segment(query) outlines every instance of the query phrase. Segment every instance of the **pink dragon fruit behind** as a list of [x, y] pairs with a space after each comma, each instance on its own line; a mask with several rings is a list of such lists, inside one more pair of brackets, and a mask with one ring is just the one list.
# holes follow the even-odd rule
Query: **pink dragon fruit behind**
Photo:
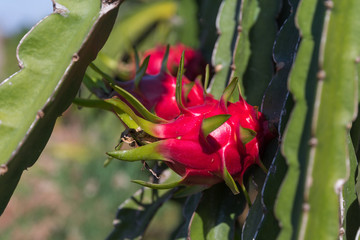
[[[177, 44], [177, 45], [170, 47], [167, 65], [167, 68], [171, 74], [171, 75], [176, 76], [182, 52], [185, 51], [184, 66], [186, 69], [185, 75], [188, 79], [193, 80], [199, 75], [203, 75], [206, 63], [200, 52], [193, 49], [182, 44]], [[154, 75], [159, 73], [161, 69], [162, 62], [166, 51], [166, 46], [157, 46], [156, 48], [148, 50], [144, 54], [145, 58], [146, 56], [150, 56], [149, 66], [148, 67], [146, 73]]]
[[[205, 100], [211, 101], [212, 97], [210, 94], [204, 94], [204, 90], [199, 80], [190, 81], [186, 76], [192, 76], [191, 80], [194, 80], [201, 73], [205, 67], [205, 62], [200, 53], [182, 44], [179, 44], [170, 48], [169, 49], [166, 67], [170, 74], [162, 68], [164, 55], [166, 54], [166, 46], [159, 46], [144, 53], [145, 56], [150, 56], [147, 64], [146, 73], [141, 79], [137, 85], [135, 76], [133, 80], [122, 82], [118, 82], [117, 84], [133, 95], [138, 100], [150, 111], [154, 112], [158, 116], [167, 120], [175, 119], [180, 113], [175, 97], [176, 77], [177, 66], [181, 58], [182, 51], [185, 51], [185, 56], [184, 58], [186, 70], [186, 75], [182, 77], [183, 91], [182, 95], [185, 107], [189, 107], [203, 104]], [[142, 60], [145, 62], [146, 58]]]
[[[169, 74], [164, 72], [162, 72], [156, 75], [152, 75], [146, 74], [141, 80], [137, 88], [134, 80], [125, 82], [118, 83], [118, 85], [130, 93], [135, 97], [149, 110], [154, 112], [158, 116], [167, 120], [175, 119], [180, 113], [175, 97], [176, 78]], [[202, 86], [197, 80], [186, 95], [187, 88], [184, 86], [192, 85], [190, 80], [188, 80], [184, 75], [183, 80], [183, 101], [186, 107], [189, 107], [203, 104], [206, 98], [211, 98], [210, 94], [205, 96]]]

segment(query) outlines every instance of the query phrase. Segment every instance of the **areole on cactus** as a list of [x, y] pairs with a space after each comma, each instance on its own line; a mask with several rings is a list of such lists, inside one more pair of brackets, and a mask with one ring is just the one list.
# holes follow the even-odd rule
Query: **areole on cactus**
[[[215, 99], [205, 91], [200, 82], [192, 83], [183, 77], [184, 67], [184, 53], [182, 53], [178, 74], [176, 79], [162, 70], [158, 75], [144, 75], [144, 69], [148, 63], [147, 58], [139, 70], [141, 77], [137, 76], [140, 81], [131, 81], [128, 85], [122, 84], [129, 92], [116, 85], [112, 85], [118, 95], [111, 99], [99, 100], [97, 106], [116, 112], [127, 126], [129, 121], [123, 118], [124, 114], [129, 116], [143, 130], [157, 141], [133, 149], [108, 152], [108, 156], [125, 161], [149, 161], [156, 160], [165, 162], [169, 168], [182, 177], [180, 181], [168, 184], [156, 184], [135, 180], [134, 182], [153, 188], [170, 188], [180, 185], [198, 185], [209, 187], [223, 180], [235, 194], [240, 193], [235, 181], [242, 185], [245, 171], [251, 166], [255, 164], [262, 166], [259, 153], [265, 142], [273, 136], [268, 127], [268, 123], [263, 115], [254, 107], [248, 104], [242, 97], [236, 103], [230, 103], [229, 99], [237, 85], [236, 78], [229, 84], [220, 100]], [[192, 91], [197, 96], [195, 104], [189, 104], [188, 100]], [[171, 116], [164, 114], [161, 109], [165, 112], [172, 108], [176, 109]], [[86, 100], [82, 100], [79, 105], [86, 105]], [[148, 87], [153, 87], [154, 92], [150, 92]], [[149, 110], [153, 110], [157, 115], [152, 114]], [[165, 60], [162, 66], [167, 66]], [[189, 88], [185, 92], [185, 86]], [[160, 90], [156, 95], [156, 89]], [[132, 96], [130, 92], [137, 97]]]

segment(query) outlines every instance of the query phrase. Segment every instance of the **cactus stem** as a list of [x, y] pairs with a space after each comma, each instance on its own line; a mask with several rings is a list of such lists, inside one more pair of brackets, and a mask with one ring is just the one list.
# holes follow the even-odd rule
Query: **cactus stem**
[[[318, 62], [319, 70], [317, 74], [318, 81], [315, 98], [314, 105], [312, 122], [311, 133], [312, 139], [316, 139], [316, 133], [319, 116], [321, 98], [322, 96], [324, 82], [326, 75], [324, 68], [324, 62], [325, 50], [327, 38], [330, 19], [331, 12], [331, 8], [327, 7], [325, 14], [325, 17], [323, 25], [323, 29], [320, 41]], [[313, 181], [313, 171], [315, 162], [316, 148], [317, 143], [310, 146], [309, 160], [306, 172], [306, 176], [304, 194], [304, 204], [306, 204], [310, 207], [309, 201], [310, 191]], [[303, 211], [303, 216], [299, 233], [299, 239], [305, 239], [306, 232], [309, 219], [309, 211]], [[327, 4], [328, 0], [324, 2]]]

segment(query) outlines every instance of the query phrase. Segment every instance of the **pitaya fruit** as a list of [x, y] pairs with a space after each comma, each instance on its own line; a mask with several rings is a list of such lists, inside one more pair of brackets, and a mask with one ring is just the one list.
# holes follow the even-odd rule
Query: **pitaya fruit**
[[[169, 188], [179, 185], [195, 185], [205, 187], [209, 187], [216, 183], [224, 181], [235, 194], [239, 192], [236, 181], [244, 188], [243, 179], [244, 174], [249, 167], [256, 164], [263, 167], [260, 157], [260, 153], [267, 141], [275, 136], [269, 129], [267, 120], [256, 108], [250, 105], [240, 96], [239, 101], [233, 103], [228, 101], [237, 85], [237, 79], [233, 80], [225, 90], [220, 100], [216, 100], [210, 95], [205, 93], [204, 89], [200, 83], [195, 83], [192, 88], [186, 89], [188, 85], [187, 79], [183, 78], [184, 64], [184, 52], [180, 62], [178, 74], [175, 82], [172, 76], [163, 72], [156, 76], [139, 74], [136, 79], [127, 86], [123, 86], [127, 91], [113, 83], [109, 83], [118, 94], [112, 98], [101, 100], [78, 99], [74, 102], [83, 106], [96, 107], [114, 111], [129, 128], [139, 129], [148, 135], [143, 142], [140, 138], [141, 146], [128, 150], [118, 150], [107, 153], [111, 157], [126, 161], [143, 161], [158, 160], [163, 161], [175, 172], [182, 177], [180, 181], [168, 184], [157, 184], [140, 181], [133, 181], [142, 185], [157, 188]], [[138, 71], [145, 73], [147, 61]], [[152, 108], [155, 108], [155, 114], [151, 113]], [[136, 95], [137, 99], [129, 93]]]
[[171, 184], [164, 185], [147, 183], [142, 181], [134, 181], [146, 186], [161, 188], [166, 188], [178, 185], [201, 185], [207, 187], [224, 180], [234, 193], [239, 192], [235, 181], [242, 184], [245, 171], [251, 166], [255, 164], [262, 166], [259, 156], [259, 152], [267, 141], [274, 136], [269, 129], [267, 120], [256, 108], [248, 104], [241, 96], [237, 103], [227, 102], [237, 84], [235, 80], [228, 86], [220, 100], [209, 97], [191, 106], [186, 106], [184, 99], [184, 93], [182, 89], [182, 74], [184, 63], [184, 55], [180, 64], [175, 93], [170, 97], [176, 99], [177, 108], [180, 112], [177, 117], [161, 123], [153, 123], [138, 116], [129, 108], [124, 108], [117, 99], [106, 100], [122, 111], [128, 113], [133, 120], [148, 134], [158, 140], [134, 149], [109, 152], [110, 156], [124, 161], [158, 160], [163, 161], [174, 171], [182, 177], [181, 181]]
[[[176, 77], [168, 73], [166, 66], [173, 66], [175, 60], [181, 61], [178, 53], [179, 49], [173, 47], [172, 50], [167, 49], [163, 51], [163, 47], [158, 47], [158, 50], [153, 50], [155, 56], [151, 55], [144, 59], [143, 64], [139, 69], [134, 79], [129, 81], [117, 82], [117, 85], [124, 89], [134, 96], [138, 100], [150, 111], [154, 112], [158, 116], [167, 120], [175, 119], [180, 113], [180, 112], [175, 99]], [[190, 107], [204, 104], [206, 98], [209, 102], [213, 98], [210, 94], [206, 94], [199, 79], [191, 82], [186, 76], [182, 76], [182, 82], [183, 86], [182, 99], [185, 107]], [[194, 55], [195, 51], [190, 49], [186, 51], [184, 60], [185, 62], [187, 52], [189, 57]], [[180, 49], [184, 49], [184, 45], [179, 45]], [[191, 62], [193, 58], [189, 58], [188, 61]]]
[[[169, 48], [169, 53], [167, 65], [167, 68], [171, 75], [176, 76], [182, 52], [185, 51], [184, 62], [184, 66], [186, 69], [185, 76], [189, 79], [193, 81], [198, 75], [203, 75], [206, 63], [200, 52], [182, 44], [178, 44]], [[164, 56], [166, 52], [166, 46], [162, 46], [160, 45], [153, 49], [147, 50], [149, 51], [144, 52], [144, 58], [150, 56], [149, 66], [146, 71], [147, 74], [156, 75], [161, 71], [162, 63]]]
[[[130, 93], [144, 105], [149, 110], [154, 112], [158, 116], [167, 120], [175, 119], [180, 113], [180, 112], [175, 99], [176, 78], [165, 72], [161, 72], [156, 75], [149, 75], [147, 74], [143, 76], [137, 87], [134, 80], [118, 83], [118, 85]], [[183, 81], [184, 89], [182, 94], [184, 105], [188, 107], [199, 105], [203, 104], [206, 96], [204, 95], [203, 88], [198, 81], [192, 83], [185, 77], [183, 77]]]

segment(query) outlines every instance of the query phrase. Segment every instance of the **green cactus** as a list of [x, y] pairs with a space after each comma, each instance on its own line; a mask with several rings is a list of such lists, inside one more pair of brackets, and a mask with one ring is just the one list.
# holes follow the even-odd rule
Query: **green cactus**
[[33, 165], [39, 156], [49, 138], [56, 120], [71, 103], [79, 88], [84, 73], [89, 63], [95, 59], [97, 53], [105, 42], [115, 20], [119, 6], [122, 1], [114, 1], [110, 2], [104, 1], [100, 6], [98, 1], [73, 1], [54, 1], [54, 13], [40, 22], [22, 39], [18, 47], [18, 59], [21, 70], [3, 81], [0, 86], [0, 102], [1, 122], [0, 129], [1, 141], [0, 148], [1, 154], [0, 189], [1, 193], [0, 200], [0, 214], [4, 210], [24, 170]]
[[[19, 48], [19, 56], [23, 69], [0, 84], [0, 150], [2, 158], [0, 172], [0, 210], [3, 211], [24, 169], [33, 165], [48, 139], [57, 116], [63, 112], [74, 98], [82, 78], [89, 90], [97, 95], [97, 99], [74, 99], [75, 104], [114, 112], [129, 129], [132, 144], [141, 146], [127, 151], [105, 149], [109, 156], [131, 162], [141, 160], [152, 173], [149, 182], [137, 180], [133, 181], [144, 186], [119, 207], [109, 239], [141, 239], [161, 205], [170, 200], [182, 205], [183, 213], [178, 226], [171, 235], [171, 239], [337, 239], [353, 239], [360, 234], [360, 182], [358, 161], [360, 141], [359, 93], [360, 61], [360, 2], [356, 0], [343, 1], [339, 0], [282, 0], [270, 1], [260, 0], [144, 1], [140, 4], [130, 3], [120, 10], [119, 20], [106, 42], [121, 1], [102, 1], [108, 12], [101, 11], [97, 0], [72, 2], [59, 0], [70, 12], [59, 10], [37, 26], [26, 35]], [[119, 81], [133, 78], [135, 70], [124, 70], [118, 62], [133, 55], [132, 45], [140, 52], [158, 43], [175, 45], [178, 41], [199, 48], [210, 65], [202, 82], [212, 76], [207, 91], [225, 103], [237, 101], [239, 94], [251, 104], [259, 106], [259, 111], [265, 115], [277, 135], [266, 147], [260, 156], [260, 164], [249, 169], [238, 186], [224, 163], [220, 183], [189, 186], [163, 162], [156, 164], [153, 160], [173, 161], [156, 151], [164, 135], [150, 136], [156, 126], [172, 122], [156, 115], [141, 102], [141, 94], [136, 98], [117, 85]], [[182, 85], [184, 54], [181, 58], [174, 97], [180, 110], [186, 112], [186, 99], [201, 80]], [[209, 134], [227, 121], [230, 116], [224, 114], [201, 121], [201, 130], [206, 143]], [[145, 57], [141, 66], [138, 57], [134, 57], [138, 63], [134, 94], [139, 92], [139, 84], [151, 59]], [[241, 142], [245, 145], [256, 136], [256, 132], [240, 127], [240, 131], [245, 131], [252, 137]], [[66, 49], [62, 45], [54, 51], [53, 45], [66, 40]], [[47, 32], [56, 23], [62, 30]], [[162, 72], [166, 72], [166, 60], [162, 64]], [[240, 81], [228, 85], [235, 76]], [[95, 60], [97, 53], [104, 44], [104, 48]], [[239, 220], [242, 214], [247, 216], [245, 220]], [[150, 168], [144, 161], [149, 160]], [[29, 100], [34, 101], [29, 108]]]
[[234, 0], [227, 1], [223, 1], [219, 8], [219, 10], [216, 21], [217, 29], [219, 36], [216, 43], [214, 47], [212, 58], [212, 65], [214, 66], [215, 72], [214, 76], [212, 80], [211, 92], [216, 98], [220, 97], [224, 89], [228, 83], [229, 75], [231, 71], [232, 58], [233, 54], [233, 40], [237, 36], [236, 32], [238, 23], [237, 17], [240, 6], [238, 1]]

